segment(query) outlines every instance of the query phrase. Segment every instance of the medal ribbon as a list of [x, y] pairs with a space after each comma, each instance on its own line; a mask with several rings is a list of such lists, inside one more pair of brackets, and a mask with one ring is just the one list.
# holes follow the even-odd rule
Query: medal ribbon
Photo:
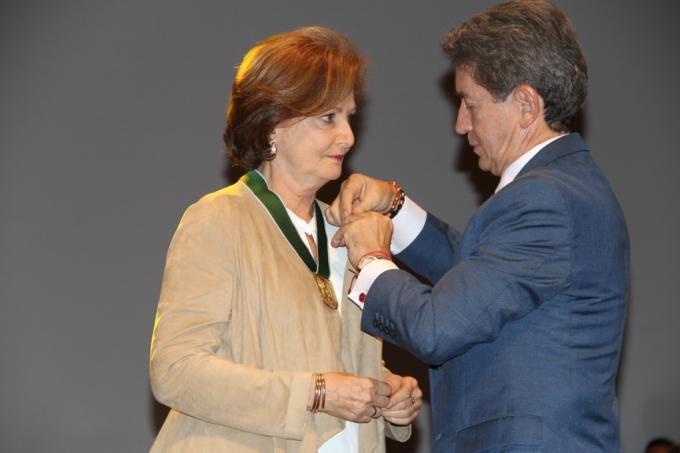
[[317, 230], [317, 242], [318, 266], [309, 250], [304, 244], [288, 215], [286, 209], [278, 196], [269, 189], [264, 179], [258, 171], [251, 170], [239, 179], [244, 183], [260, 201], [268, 211], [284, 236], [311, 272], [328, 280], [330, 273], [328, 259], [328, 246], [322, 212], [317, 202], [314, 202]]

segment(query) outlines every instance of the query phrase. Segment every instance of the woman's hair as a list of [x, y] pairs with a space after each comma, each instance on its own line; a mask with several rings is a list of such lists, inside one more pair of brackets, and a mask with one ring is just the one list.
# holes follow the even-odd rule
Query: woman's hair
[[275, 127], [286, 120], [316, 115], [334, 107], [353, 93], [357, 104], [362, 94], [363, 76], [365, 61], [356, 48], [347, 38], [327, 28], [315, 26], [302, 28], [272, 36], [257, 44], [244, 56], [234, 80], [226, 117], [226, 126], [223, 138], [232, 162], [247, 170], [255, 168], [264, 160], [269, 160], [273, 158], [270, 152], [270, 137]]
[[451, 59], [455, 68], [469, 69], [475, 81], [490, 92], [496, 100], [504, 100], [512, 90], [521, 84], [526, 84], [534, 88], [544, 100], [546, 122], [555, 131], [568, 132], [574, 117], [585, 101], [587, 88], [587, 65], [576, 38], [573, 23], [556, 7], [546, 0], [516, 0], [496, 5], [468, 20], [448, 33], [442, 40], [443, 49]]

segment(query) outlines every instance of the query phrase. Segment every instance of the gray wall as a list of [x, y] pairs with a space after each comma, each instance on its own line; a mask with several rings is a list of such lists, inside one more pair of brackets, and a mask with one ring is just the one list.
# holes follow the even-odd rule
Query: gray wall
[[[147, 380], [148, 349], [166, 247], [185, 205], [229, 182], [220, 140], [225, 102], [235, 67], [244, 51], [264, 36], [306, 24], [326, 24], [351, 36], [370, 59], [367, 103], [350, 169], [397, 180], [425, 207], [461, 228], [495, 180], [481, 176], [462, 140], [453, 134], [454, 108], [448, 93], [447, 63], [437, 43], [447, 29], [491, 2], [487, 1], [435, 1], [431, 2], [346, 0], [342, 2], [212, 1], [2, 1], [0, 8], [0, 380], [0, 452], [139, 452], [147, 449], [165, 412], [151, 398]], [[575, 22], [590, 68], [590, 96], [581, 126], [595, 157], [608, 175], [627, 215], [633, 244], [632, 295], [619, 386], [625, 452], [639, 452], [648, 438], [663, 434], [680, 441], [679, 303], [679, 132], [678, 121], [680, 33], [680, 3], [671, 0], [599, 2], [562, 0], [557, 2]], [[409, 356], [390, 349], [387, 353], [394, 369], [423, 376], [424, 368]], [[420, 418], [417, 438], [402, 449], [390, 444], [390, 451], [428, 451], [428, 416]]]

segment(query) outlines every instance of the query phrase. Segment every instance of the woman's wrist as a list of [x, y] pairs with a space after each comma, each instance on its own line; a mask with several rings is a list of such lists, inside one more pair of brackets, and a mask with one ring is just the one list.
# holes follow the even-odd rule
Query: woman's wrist
[[321, 373], [313, 374], [313, 382], [314, 384], [312, 389], [313, 395], [311, 407], [309, 407], [309, 412], [316, 413], [323, 410], [325, 406], [326, 388], [325, 375]]

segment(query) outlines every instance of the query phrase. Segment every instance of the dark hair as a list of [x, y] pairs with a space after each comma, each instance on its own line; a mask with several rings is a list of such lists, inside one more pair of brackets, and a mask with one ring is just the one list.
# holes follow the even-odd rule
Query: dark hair
[[449, 32], [442, 40], [442, 46], [456, 68], [462, 67], [468, 70], [477, 83], [489, 91], [497, 101], [503, 100], [519, 85], [526, 84], [535, 89], [544, 101], [545, 120], [551, 129], [560, 132], [567, 132], [577, 112], [582, 108], [587, 93], [587, 66], [576, 37], [574, 26], [561, 10], [548, 1], [538, 0], [514, 0], [494, 6], [474, 16]]
[[353, 92], [357, 104], [362, 94], [364, 60], [355, 47], [347, 38], [329, 29], [321, 27], [306, 27], [272, 36], [257, 44], [245, 54], [235, 77], [227, 111], [224, 141], [231, 161], [247, 170], [255, 168], [264, 160], [271, 159], [269, 139], [274, 128], [284, 121], [295, 118], [312, 116], [334, 107]]
[[645, 452], [651, 451], [653, 448], [660, 447], [669, 447], [670, 450], [675, 446], [673, 442], [669, 439], [664, 437], [656, 437], [658, 438], [651, 439], [648, 443], [645, 448]]

